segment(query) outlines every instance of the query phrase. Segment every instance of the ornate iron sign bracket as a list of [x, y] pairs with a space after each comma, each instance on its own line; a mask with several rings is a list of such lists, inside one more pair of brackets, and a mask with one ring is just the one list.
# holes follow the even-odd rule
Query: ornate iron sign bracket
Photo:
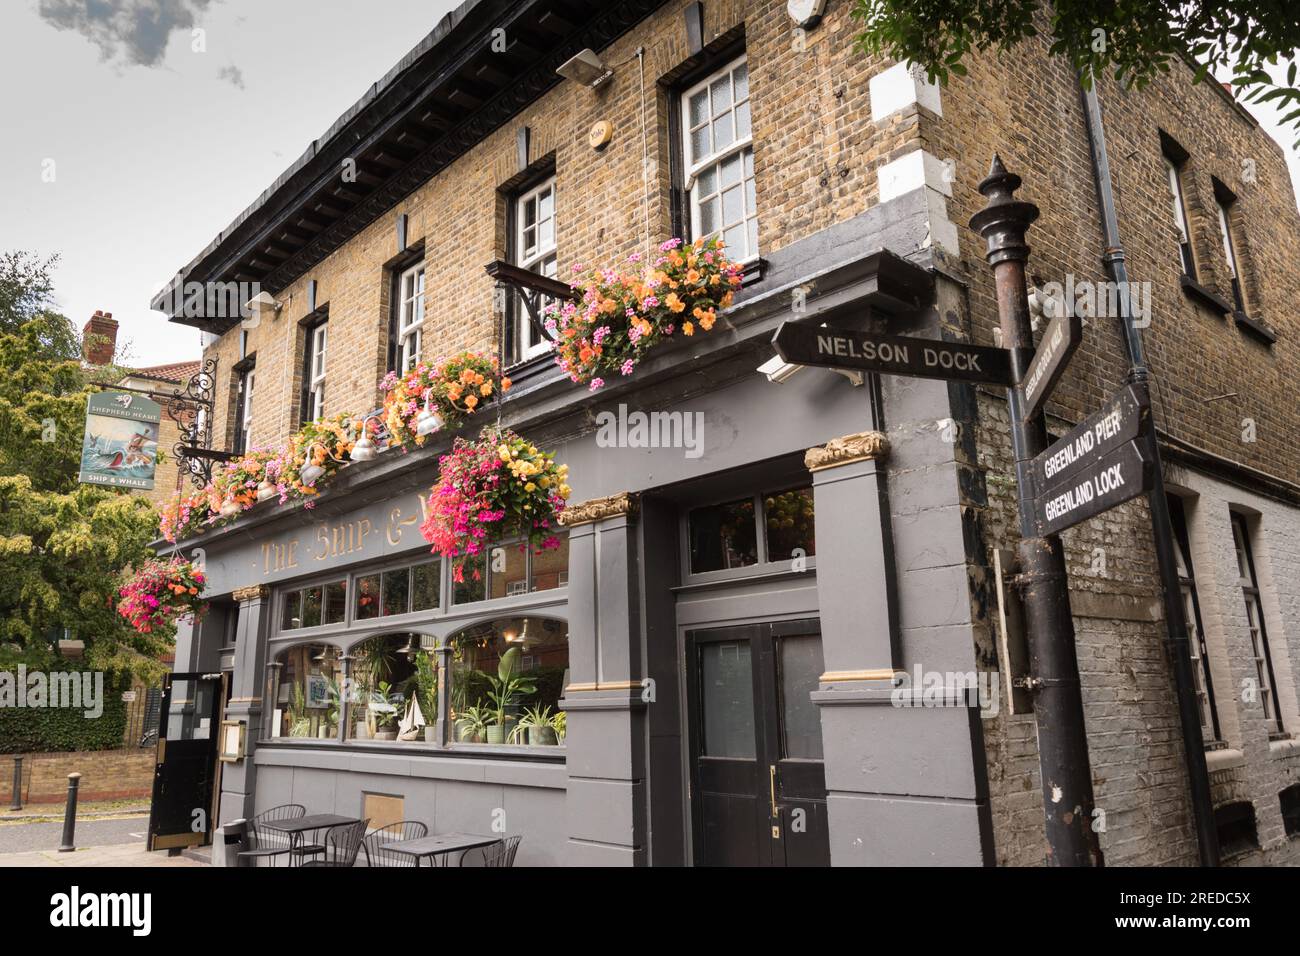
[[543, 339], [553, 338], [543, 325], [542, 313], [547, 299], [579, 301], [580, 295], [567, 284], [500, 260], [494, 260], [485, 266], [486, 273], [495, 280], [499, 287], [513, 290], [522, 302], [529, 318], [529, 322], [539, 337]]

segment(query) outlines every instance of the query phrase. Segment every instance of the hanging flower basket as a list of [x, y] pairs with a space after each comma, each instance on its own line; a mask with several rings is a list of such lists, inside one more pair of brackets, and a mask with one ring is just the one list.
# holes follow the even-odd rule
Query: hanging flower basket
[[383, 417], [393, 443], [406, 447], [423, 445], [430, 436], [445, 429], [457, 429], [474, 413], [488, 404], [494, 396], [510, 389], [510, 379], [502, 376], [496, 359], [471, 352], [463, 352], [448, 360], [430, 365], [421, 362], [403, 375], [391, 371], [380, 383], [385, 393]]
[[[698, 240], [686, 247], [676, 237], [661, 244], [659, 256], [641, 277], [610, 269], [597, 271], [588, 282], [575, 285], [582, 293], [581, 301], [554, 306], [544, 325], [555, 337], [556, 362], [575, 383], [586, 384], [593, 392], [604, 385], [606, 377], [630, 375], [650, 350], [665, 340], [712, 330], [719, 310], [728, 307], [741, 280], [741, 266], [726, 259], [720, 239]], [[633, 253], [628, 262], [638, 264], [641, 255]]]
[[[345, 463], [356, 442], [360, 419], [345, 413], [307, 423], [298, 432], [291, 436], [278, 477], [281, 488], [279, 500], [282, 504], [292, 497], [310, 497], [318, 493], [318, 484], [333, 475]], [[378, 422], [372, 418], [365, 426], [372, 438], [378, 433]]]
[[480, 554], [490, 541], [518, 538], [540, 551], [560, 546], [553, 529], [571, 491], [567, 483], [567, 465], [557, 465], [552, 454], [544, 452], [510, 430], [488, 426], [474, 442], [458, 437], [451, 452], [440, 459], [440, 474], [430, 496], [427, 516], [420, 529], [433, 552], [453, 561], [455, 580], [461, 581], [464, 559]]
[[118, 613], [129, 621], [138, 633], [149, 633], [187, 614], [200, 615], [205, 605], [201, 594], [206, 582], [204, 574], [192, 562], [179, 560], [166, 561], [156, 560], [147, 563], [135, 573], [119, 591]]

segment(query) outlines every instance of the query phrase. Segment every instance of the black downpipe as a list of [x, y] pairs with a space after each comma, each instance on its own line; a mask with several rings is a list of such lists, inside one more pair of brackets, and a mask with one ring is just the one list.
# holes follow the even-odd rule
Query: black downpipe
[[[1154, 426], [1147, 430], [1147, 453], [1153, 465], [1154, 480], [1149, 499], [1167, 630], [1166, 645], [1173, 665], [1185, 755], [1201, 864], [1205, 866], [1219, 866], [1219, 847], [1196, 693], [1170, 514], [1164, 483], [1157, 435]], [[1094, 84], [1081, 83], [1085, 119], [1099, 203], [1104, 244], [1103, 261], [1109, 277], [1116, 286], [1121, 331], [1130, 363], [1127, 379], [1149, 404], [1150, 371], [1145, 361], [1141, 333], [1135, 325], [1130, 307], [1128, 276], [1118, 226], [1100, 105]]]

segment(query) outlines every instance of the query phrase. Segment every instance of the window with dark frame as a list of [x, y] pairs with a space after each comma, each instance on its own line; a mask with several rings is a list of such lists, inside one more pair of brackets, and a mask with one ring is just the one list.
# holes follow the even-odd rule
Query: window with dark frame
[[1246, 517], [1238, 512], [1233, 512], [1231, 518], [1239, 575], [1239, 582], [1245, 603], [1250, 640], [1261, 704], [1266, 718], [1275, 725], [1277, 733], [1284, 730], [1279, 704], [1275, 692], [1276, 685], [1251, 544], [1251, 537]]
[[1176, 557], [1184, 607], [1189, 649], [1193, 664], [1193, 676], [1203, 739], [1207, 743], [1221, 741], [1221, 736], [1206, 643], [1192, 561], [1185, 504], [1179, 496], [1170, 494], [1168, 500], [1176, 544]]
[[811, 485], [744, 497], [730, 501], [692, 508], [686, 518], [688, 572], [692, 575], [782, 563], [815, 556], [815, 513]]

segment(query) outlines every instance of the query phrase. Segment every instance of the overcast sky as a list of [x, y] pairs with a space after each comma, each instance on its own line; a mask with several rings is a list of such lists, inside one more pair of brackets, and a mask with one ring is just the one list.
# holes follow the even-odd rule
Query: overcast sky
[[[23, 249], [62, 257], [55, 275], [59, 308], [80, 326], [97, 307], [119, 319], [131, 363], [142, 366], [198, 357], [198, 332], [167, 323], [148, 307], [151, 297], [245, 208], [345, 110], [457, 5], [453, 0], [3, 0], [0, 11], [0, 196], [0, 249]], [[1277, 130], [1276, 116], [1251, 108], [1289, 152], [1293, 179], [1300, 175], [1300, 160], [1290, 146], [1294, 136]]]

